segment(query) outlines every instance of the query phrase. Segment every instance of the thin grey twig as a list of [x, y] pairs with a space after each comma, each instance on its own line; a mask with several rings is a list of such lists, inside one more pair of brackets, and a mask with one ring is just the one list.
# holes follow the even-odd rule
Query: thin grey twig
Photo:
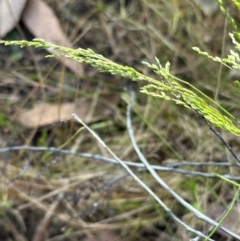
[[194, 166], [198, 167], [205, 166], [224, 167], [232, 167], [232, 166], [236, 167], [240, 167], [240, 165], [235, 163], [223, 162], [196, 162], [185, 161], [181, 162], [177, 162], [169, 163], [163, 166], [171, 167], [188, 166]]
[[[205, 238], [208, 237], [201, 232], [194, 229], [188, 225], [186, 224], [175, 215], [165, 204], [141, 179], [130, 169], [128, 165], [123, 162], [122, 161], [122, 160], [117, 157], [114, 153], [105, 143], [90, 127], [86, 124], [75, 114], [73, 114], [73, 117], [86, 128], [99, 143], [112, 155], [114, 159], [118, 161], [123, 168], [134, 178], [136, 182], [137, 182], [154, 198], [167, 213], [171, 218], [184, 227], [188, 230], [192, 232], [201, 237]], [[208, 239], [211, 240], [213, 239]]]
[[[148, 170], [159, 184], [164, 188], [180, 203], [186, 208], [193, 213], [199, 218], [214, 226], [214, 227], [218, 226], [218, 223], [210, 218], [203, 214], [188, 203], [165, 183], [163, 179], [161, 179], [154, 169], [153, 169], [144, 156], [141, 152], [137, 144], [134, 136], [134, 132], [132, 128], [131, 117], [130, 115], [131, 111], [131, 106], [134, 100], [135, 95], [133, 91], [131, 91], [131, 99], [127, 107], [127, 127], [129, 134], [131, 140], [134, 148], [140, 160], [141, 160]], [[234, 233], [228, 229], [222, 226], [219, 226], [219, 229], [223, 230], [226, 233], [238, 239], [240, 239], [239, 235]], [[204, 234], [198, 231], [200, 234], [209, 240], [209, 238]], [[183, 227], [187, 227], [185, 223]]]
[[[178, 173], [179, 174], [189, 176], [198, 176], [202, 177], [209, 178], [219, 179], [219, 177], [213, 174], [209, 173], [194, 171], [181, 169], [175, 167], [182, 166], [213, 166], [217, 167], [222, 166], [238, 166], [237, 164], [223, 163], [219, 162], [213, 163], [215, 162], [207, 163], [202, 162], [198, 163], [190, 162], [185, 161], [180, 163], [169, 163], [165, 165], [151, 165], [151, 167], [157, 171]], [[77, 152], [73, 152], [68, 150], [60, 149], [53, 147], [45, 147], [25, 146], [13, 146], [9, 147], [0, 148], [0, 153], [16, 151], [20, 150], [35, 151], [58, 153], [62, 154], [67, 155], [77, 156], [87, 158], [112, 164], [120, 165], [118, 161], [111, 158], [104, 157], [100, 155], [96, 154]], [[142, 171], [146, 170], [146, 166], [142, 163], [126, 161], [122, 160], [127, 166], [138, 168]], [[222, 177], [237, 181], [240, 181], [240, 177], [226, 174]], [[44, 167], [39, 174], [43, 173], [49, 166], [46, 168]], [[52, 162], [50, 164], [52, 165], [56, 162]]]

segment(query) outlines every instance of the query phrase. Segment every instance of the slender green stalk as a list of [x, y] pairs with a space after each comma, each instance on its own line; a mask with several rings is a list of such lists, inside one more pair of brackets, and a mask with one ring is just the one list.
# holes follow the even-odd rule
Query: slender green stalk
[[[90, 49], [73, 49], [60, 46], [46, 42], [41, 39], [35, 39], [32, 41], [6, 41], [0, 40], [0, 43], [7, 45], [17, 45], [21, 47], [31, 46], [37, 48], [41, 48], [51, 50], [56, 50], [60, 53], [56, 55], [49, 55], [46, 57], [65, 57], [92, 66], [101, 72], [106, 72], [128, 78], [134, 81], [141, 81], [146, 82], [145, 86], [141, 88], [141, 92], [162, 99], [174, 102], [194, 111], [200, 114], [213, 125], [219, 127], [240, 137], [240, 128], [232, 121], [239, 123], [233, 116], [196, 88], [186, 82], [175, 77], [170, 74], [170, 63], [166, 63], [166, 65], [162, 66], [156, 57], [156, 64], [151, 64], [143, 62], [159, 76], [157, 80], [144, 75], [133, 68], [114, 63], [114, 62], [96, 53]], [[222, 60], [217, 57], [212, 57], [206, 53], [194, 48], [199, 53], [205, 55], [215, 61], [223, 63], [229, 67], [230, 65], [234, 68], [239, 68], [239, 55], [231, 50], [229, 57]], [[239, 50], [240, 44], [236, 40], [232, 34], [231, 36], [234, 46]], [[191, 89], [184, 87], [183, 84], [191, 87]], [[214, 106], [210, 105], [214, 102]], [[218, 109], [214, 107], [216, 105]]]
[[240, 185], [237, 183], [222, 176], [218, 174], [214, 173], [216, 176], [234, 185], [238, 187], [238, 188], [234, 196], [234, 197], [226, 211], [223, 215], [221, 219], [219, 220], [218, 225], [214, 227], [214, 228], [208, 236], [209, 237], [205, 238], [205, 241], [211, 238], [211, 237], [219, 228], [225, 219], [229, 214], [232, 210], [239, 196], [240, 192]]

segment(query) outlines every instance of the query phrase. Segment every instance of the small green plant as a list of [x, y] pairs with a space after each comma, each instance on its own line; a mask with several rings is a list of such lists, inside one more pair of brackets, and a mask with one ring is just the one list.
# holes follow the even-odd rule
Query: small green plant
[[222, 176], [216, 173], [214, 174], [223, 180], [232, 184], [237, 187], [238, 187], [238, 188], [229, 206], [226, 210], [225, 213], [224, 213], [219, 221], [219, 223], [211, 232], [208, 236], [209, 237], [205, 238], [205, 241], [211, 238], [211, 237], [217, 230], [223, 222], [227, 216], [232, 210], [234, 206], [234, 205], [237, 201], [237, 200], [239, 197], [240, 189], [240, 185], [237, 183]]
[[[77, 61], [81, 63], [90, 65], [101, 72], [105, 72], [131, 79], [131, 80], [144, 82], [145, 84], [140, 91], [145, 94], [158, 98], [165, 101], [171, 101], [178, 105], [181, 105], [192, 111], [207, 123], [212, 131], [214, 131], [213, 126], [221, 128], [240, 137], [240, 122], [231, 114], [217, 103], [191, 84], [172, 75], [170, 69], [170, 63], [168, 62], [164, 65], [156, 58], [156, 63], [154, 64], [144, 62], [144, 64], [154, 71], [157, 76], [156, 78], [152, 78], [141, 73], [131, 67], [120, 65], [96, 53], [90, 49], [72, 49], [60, 46], [47, 42], [42, 39], [35, 39], [32, 41], [6, 41], [0, 40], [1, 44], [25, 47], [31, 47], [56, 50], [59, 54], [55, 55], [49, 55], [46, 57], [65, 57]], [[239, 41], [240, 37], [235, 22], [227, 12], [226, 9], [221, 0], [219, 0], [221, 10], [227, 18], [233, 29], [233, 31], [230, 35], [233, 44], [236, 50], [231, 50], [229, 55], [225, 58], [214, 57], [196, 47], [192, 49], [199, 54], [205, 56], [213, 61], [220, 63], [229, 68], [240, 70], [240, 56], [239, 58], [240, 45]], [[206, 235], [200, 235], [207, 238], [205, 240], [209, 240], [213, 233], [218, 229], [226, 216], [232, 208], [239, 194], [239, 189], [238, 189], [229, 209], [217, 225], [210, 220], [196, 212], [200, 218], [211, 223], [214, 227], [208, 236]], [[122, 164], [129, 173], [133, 176], [135, 175], [126, 164]], [[147, 186], [136, 176], [136, 180], [147, 190]], [[185, 207], [191, 206], [179, 198], [178, 201]], [[236, 0], [232, 2], [240, 9], [240, 2]], [[46, 137], [44, 134], [39, 144], [44, 144]], [[193, 193], [197, 185], [194, 182], [191, 187]], [[151, 189], [149, 192], [157, 200], [158, 198]], [[214, 132], [221, 141], [230, 149], [223, 141], [217, 132]], [[236, 155], [232, 152], [233, 155], [238, 162], [240, 161]], [[168, 187], [163, 185], [165, 189], [173, 193]], [[240, 87], [240, 83], [236, 81], [236, 86]], [[69, 143], [67, 142], [59, 148], [60, 149]], [[106, 148], [105, 144], [99, 139], [98, 139], [103, 145]], [[166, 210], [170, 213], [170, 211], [166, 206]], [[117, 156], [112, 156], [117, 160]], [[163, 202], [159, 198], [159, 203]], [[182, 224], [181, 220], [177, 221]], [[188, 210], [196, 210], [192, 208]], [[79, 133], [80, 129], [76, 134], [77, 135]], [[48, 153], [45, 158], [49, 155]]]
[[[170, 62], [166, 63], [164, 67], [156, 57], [156, 64], [144, 63], [156, 73], [159, 77], [155, 79], [142, 74], [136, 70], [134, 68], [117, 64], [90, 49], [73, 49], [60, 46], [47, 42], [42, 39], [35, 39], [32, 41], [6, 41], [0, 40], [0, 43], [7, 45], [17, 45], [21, 47], [31, 47], [56, 50], [60, 53], [57, 55], [49, 55], [45, 57], [65, 57], [77, 61], [81, 63], [90, 65], [101, 72], [106, 72], [128, 78], [134, 81], [142, 81], [146, 82], [146, 86], [142, 87], [141, 92], [155, 97], [169, 101], [172, 101], [187, 108], [192, 110], [197, 114], [201, 116], [211, 124], [217, 127], [219, 127], [238, 136], [240, 135], [240, 128], [238, 127], [239, 121], [226, 110], [199, 90], [187, 82], [180, 79], [170, 74]], [[239, 68], [238, 58], [239, 58], [238, 54], [233, 51], [231, 51], [227, 59], [222, 60], [217, 57], [212, 57], [206, 53], [194, 47], [194, 50], [201, 54], [205, 55], [215, 61], [220, 62], [228, 66], [231, 64], [233, 68]], [[231, 34], [234, 46], [239, 50], [239, 44]]]
[[[156, 64], [144, 63], [156, 73], [159, 77], [155, 79], [142, 74], [131, 67], [119, 65], [89, 49], [72, 49], [45, 42], [43, 39], [36, 39], [32, 41], [0, 41], [2, 43], [8, 45], [18, 45], [21, 47], [31, 46], [37, 48], [52, 49], [60, 51], [58, 55], [50, 55], [46, 57], [64, 57], [86, 64], [90, 65], [102, 72], [107, 72], [115, 75], [119, 75], [130, 79], [134, 81], [143, 81], [147, 84], [143, 87], [142, 86], [141, 92], [154, 97], [169, 101], [172, 101], [193, 111], [201, 118], [205, 120], [207, 124], [216, 126], [228, 131], [238, 136], [240, 135], [240, 128], [238, 127], [239, 121], [237, 120], [223, 108], [196, 88], [188, 83], [170, 74], [170, 63], [166, 63], [164, 67], [156, 57]], [[227, 65], [232, 68], [239, 68], [238, 60], [238, 56], [235, 52], [231, 51], [230, 54], [226, 60], [212, 57], [206, 53], [202, 53], [199, 49], [193, 48], [200, 54], [205, 55], [213, 60]], [[233, 43], [238, 50], [239, 43], [232, 36]], [[232, 152], [233, 155], [237, 161], [240, 161], [236, 155]], [[141, 185], [146, 186], [138, 178], [137, 180]], [[188, 205], [185, 201], [179, 198], [184, 205]], [[129, 169], [129, 174], [134, 175], [130, 170]], [[150, 189], [149, 193], [154, 196]], [[182, 223], [179, 219], [178, 223]], [[196, 209], [193, 210], [197, 213]]]
[[10, 127], [11, 126], [9, 121], [7, 120], [6, 116], [2, 113], [0, 113], [0, 127]]

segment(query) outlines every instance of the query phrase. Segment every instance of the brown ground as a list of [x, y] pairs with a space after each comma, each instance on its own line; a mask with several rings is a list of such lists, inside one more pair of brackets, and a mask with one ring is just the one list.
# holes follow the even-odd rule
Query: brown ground
[[[55, 153], [19, 150], [21, 151], [0, 153], [1, 168], [0, 219], [0, 241], [14, 240], [83, 241], [136, 241], [188, 240], [191, 234], [175, 223], [153, 199], [118, 165], [113, 165], [91, 159]], [[192, 52], [191, 47], [196, 46], [216, 57], [227, 52], [231, 46], [228, 36], [224, 36], [224, 28], [228, 32], [231, 28], [226, 23], [224, 17], [219, 11], [211, 16], [204, 15], [191, 0], [145, 1], [130, 0], [122, 1], [76, 1], [60, 1], [54, 0], [48, 2], [56, 14], [64, 31], [75, 47], [90, 48], [117, 63], [130, 66], [147, 75], [157, 77], [142, 61], [154, 63], [156, 55], [162, 63], [170, 61], [173, 74], [193, 84], [211, 97], [215, 94], [219, 70], [219, 65]], [[52, 118], [54, 111], [62, 104], [70, 103], [79, 106], [78, 113], [89, 117], [87, 121], [120, 159], [140, 162], [130, 142], [126, 128], [125, 112], [127, 91], [131, 81], [108, 74], [101, 74], [91, 67], [84, 65], [85, 75], [80, 77], [70, 71], [55, 59], [43, 58], [48, 54], [45, 50], [0, 46], [0, 107], [0, 147], [23, 145], [54, 147], [79, 152], [85, 152], [111, 157], [85, 129], [73, 136], [81, 126], [71, 120], [65, 123], [58, 120], [41, 126], [36, 125], [29, 128], [25, 125], [31, 122], [34, 114], [28, 116], [23, 112], [21, 123], [19, 115], [23, 110], [30, 110], [40, 103], [47, 103], [49, 111], [42, 115], [43, 119]], [[179, 106], [140, 94], [139, 89], [142, 83], [134, 83], [137, 98], [132, 119], [138, 144], [148, 161], [156, 165], [179, 162], [181, 158], [193, 162], [212, 162], [227, 161], [228, 154], [202, 121], [193, 113]], [[232, 186], [220, 181], [165, 172], [158, 172], [168, 185], [196, 208], [213, 217], [213, 207], [228, 206], [234, 193]], [[141, 172], [133, 169], [175, 214], [191, 226], [203, 232], [207, 230], [207, 226], [184, 208], [146, 172]], [[233, 87], [231, 73], [223, 68], [218, 99], [221, 104], [238, 118], [238, 93]], [[232, 173], [228, 168], [200, 167], [187, 169], [205, 172]], [[229, 133], [222, 133], [235, 152], [239, 151], [238, 139]], [[18, 30], [14, 29], [4, 39], [23, 39]], [[30, 40], [34, 37], [20, 21], [20, 27], [26, 39]], [[227, 239], [223, 234], [218, 233], [213, 237], [218, 241]], [[235, 9], [230, 7], [232, 14], [236, 16]]]

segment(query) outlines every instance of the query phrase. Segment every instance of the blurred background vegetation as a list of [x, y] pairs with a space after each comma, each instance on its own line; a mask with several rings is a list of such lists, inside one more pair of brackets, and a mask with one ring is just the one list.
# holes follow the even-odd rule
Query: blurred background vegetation
[[[133, 148], [126, 129], [126, 91], [131, 84], [137, 95], [132, 119], [139, 147], [151, 164], [164, 165], [186, 161], [194, 163], [231, 162], [231, 157], [202, 120], [192, 112], [180, 106], [138, 93], [142, 83], [133, 83], [120, 77], [98, 72], [90, 66], [83, 66], [82, 72], [73, 71], [60, 60], [43, 58], [49, 53], [45, 50], [20, 48], [0, 45], [0, 147], [26, 145], [63, 148], [75, 152], [85, 152], [109, 157], [107, 152], [84, 130], [75, 135], [81, 126], [70, 119], [72, 110], [83, 116], [92, 129], [96, 131], [120, 159], [140, 162]], [[177, 225], [157, 204], [120, 166], [80, 157], [47, 152], [20, 151], [0, 153], [1, 167], [0, 217], [1, 240], [45, 240], [52, 241], [63, 240], [106, 241], [110, 240], [147, 241], [187, 240], [193, 235]], [[142, 61], [155, 63], [155, 55], [163, 63], [170, 61], [172, 74], [191, 83], [219, 103], [237, 118], [239, 118], [239, 94], [233, 84], [233, 80], [239, 79], [239, 73], [224, 68], [192, 51], [192, 47], [196, 46], [214, 56], [224, 57], [233, 46], [228, 34], [231, 29], [223, 15], [213, 1], [206, 1], [208, 5], [201, 5], [203, 1], [183, 0], [122, 0], [116, 1], [106, 0], [66, 1], [49, 0], [44, 2], [55, 14], [55, 18], [49, 25], [58, 21], [69, 42], [76, 48], [90, 48], [117, 63], [133, 67], [146, 75], [158, 78], [154, 74]], [[236, 190], [230, 185], [220, 180], [196, 176], [182, 175], [171, 172], [158, 172], [169, 186], [193, 206], [214, 219], [218, 218], [230, 202]], [[135, 169], [137, 174], [179, 218], [194, 228], [203, 232], [208, 230], [209, 226], [198, 219], [184, 208], [165, 190], [160, 187], [149, 173]], [[3, 38], [9, 40], [32, 39], [38, 36], [27, 27], [24, 17], [17, 26]], [[186, 170], [225, 174], [240, 175], [237, 168], [206, 166], [187, 166]], [[237, 137], [221, 131], [221, 134], [237, 155], [240, 151]], [[225, 5], [237, 23], [239, 23], [239, 13], [229, 0]], [[229, 217], [226, 225], [239, 234], [239, 225], [236, 221], [236, 217]], [[41, 29], [46, 39], [56, 34], [40, 24], [35, 23], [36, 29]], [[213, 237], [217, 240], [233, 240], [219, 232]]]

